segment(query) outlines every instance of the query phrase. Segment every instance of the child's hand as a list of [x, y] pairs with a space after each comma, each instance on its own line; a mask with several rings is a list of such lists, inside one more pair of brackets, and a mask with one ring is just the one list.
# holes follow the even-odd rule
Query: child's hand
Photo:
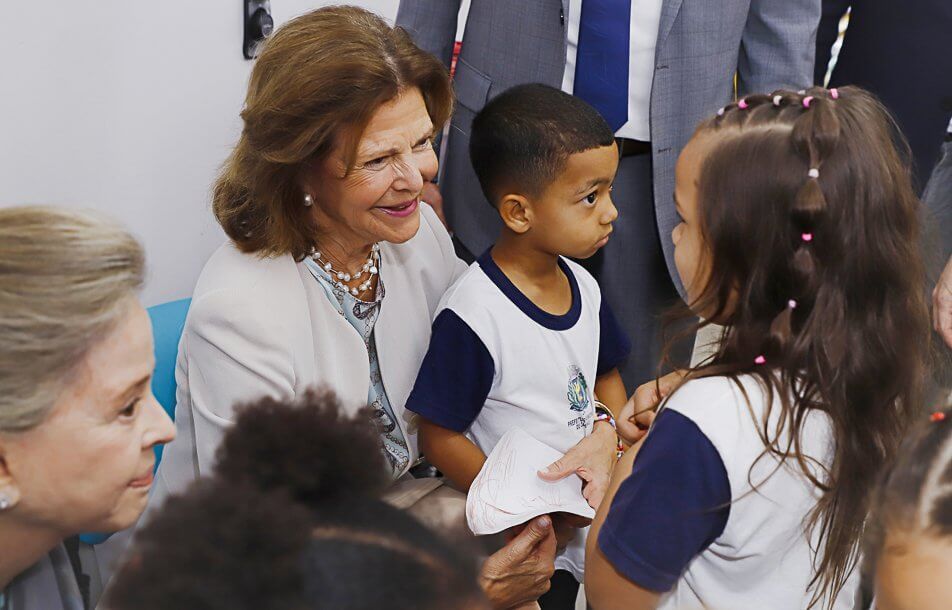
[[662, 377], [656, 381], [651, 381], [639, 386], [623, 408], [616, 422], [618, 434], [629, 444], [634, 444], [643, 439], [655, 416], [655, 411], [663, 398], [669, 394], [681, 383], [686, 372], [685, 370], [677, 370]]

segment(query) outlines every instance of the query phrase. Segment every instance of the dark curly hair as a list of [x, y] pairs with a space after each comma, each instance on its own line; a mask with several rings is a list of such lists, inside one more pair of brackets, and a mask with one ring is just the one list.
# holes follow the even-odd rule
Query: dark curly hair
[[106, 600], [111, 610], [155, 610], [175, 608], [194, 610], [374, 610], [385, 607], [395, 610], [427, 610], [489, 607], [476, 580], [476, 562], [467, 549], [454, 547], [407, 514], [379, 499], [387, 478], [377, 436], [363, 412], [351, 418], [342, 414], [336, 396], [325, 393], [310, 393], [291, 405], [267, 398], [241, 409], [233, 428], [228, 432], [218, 454], [219, 462], [215, 477], [198, 482], [182, 495], [171, 498], [137, 536], [131, 559], [119, 572]]

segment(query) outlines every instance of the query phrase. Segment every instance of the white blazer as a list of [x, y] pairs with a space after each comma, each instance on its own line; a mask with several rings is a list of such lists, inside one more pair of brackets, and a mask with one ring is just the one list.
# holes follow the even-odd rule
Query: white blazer
[[[199, 277], [179, 347], [177, 366], [176, 440], [165, 448], [150, 503], [155, 507], [170, 493], [181, 492], [193, 479], [210, 472], [222, 436], [234, 418], [235, 406], [266, 396], [289, 400], [321, 385], [336, 391], [346, 410], [352, 412], [367, 405], [369, 385], [369, 359], [362, 337], [335, 309], [303, 263], [296, 263], [290, 255], [267, 258], [241, 253], [232, 243], [226, 243], [212, 255]], [[448, 233], [428, 205], [421, 203], [421, 224], [416, 236], [401, 245], [382, 243], [380, 276], [386, 290], [374, 331], [383, 384], [397, 420], [410, 449], [410, 465], [418, 458], [417, 431], [404, 407], [429, 343], [432, 315], [443, 294], [467, 266], [456, 255]]]

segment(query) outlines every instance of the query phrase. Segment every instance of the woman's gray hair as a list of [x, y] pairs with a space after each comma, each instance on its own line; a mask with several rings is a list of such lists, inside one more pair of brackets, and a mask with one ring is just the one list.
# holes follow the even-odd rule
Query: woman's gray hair
[[0, 432], [15, 432], [30, 429], [42, 422], [90, 348], [109, 331], [121, 317], [144, 280], [144, 251], [132, 235], [113, 221], [93, 213], [38, 206], [23, 206], [0, 209]]

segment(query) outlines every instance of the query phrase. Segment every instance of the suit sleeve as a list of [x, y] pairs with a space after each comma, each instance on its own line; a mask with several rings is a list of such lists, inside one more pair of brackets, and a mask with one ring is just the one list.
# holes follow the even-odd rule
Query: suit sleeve
[[738, 96], [759, 93], [769, 93], [780, 88], [797, 90], [809, 87], [813, 82], [816, 51], [816, 38], [821, 12], [821, 0], [751, 0], [738, 59]]
[[221, 291], [205, 295], [192, 305], [180, 358], [187, 358], [188, 386], [196, 444], [198, 475], [210, 473], [215, 462], [215, 453], [225, 432], [235, 419], [235, 406], [268, 396], [280, 399], [294, 398], [295, 377], [289, 348], [290, 342], [284, 320], [270, 312], [258, 311], [255, 300], [231, 291]]
[[417, 46], [439, 58], [449, 70], [454, 46], [461, 0], [401, 0], [399, 6], [395, 23], [406, 30]]

